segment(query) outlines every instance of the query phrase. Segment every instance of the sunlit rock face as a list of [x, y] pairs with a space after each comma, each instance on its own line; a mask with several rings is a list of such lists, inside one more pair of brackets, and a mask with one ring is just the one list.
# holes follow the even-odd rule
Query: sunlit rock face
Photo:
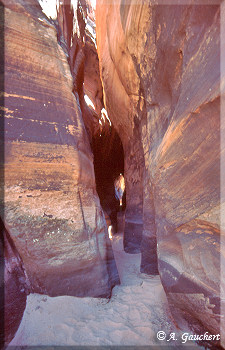
[[141, 144], [140, 131], [137, 126], [138, 120], [135, 116], [135, 109], [138, 103], [139, 97], [139, 90], [140, 80], [136, 71], [134, 62], [128, 49], [120, 17], [120, 6], [118, 1], [115, 5], [107, 6], [103, 1], [97, 2], [96, 15], [96, 21], [97, 39], [100, 67], [100, 71], [103, 83], [103, 87], [105, 94], [105, 102], [108, 113], [118, 132], [122, 141], [125, 154], [125, 168], [126, 190], [126, 216], [125, 221], [124, 244], [125, 251], [132, 253], [140, 252], [140, 248], [143, 226], [143, 180], [144, 158], [143, 149]]
[[[82, 99], [81, 105], [85, 126], [88, 132], [89, 137], [91, 141], [97, 135], [101, 133], [102, 125], [98, 122], [101, 118], [101, 111], [104, 107], [103, 100], [103, 93], [99, 70], [99, 64], [98, 57], [96, 49], [95, 44], [87, 34], [85, 36], [85, 44], [83, 50], [85, 59], [84, 66], [84, 77], [83, 92], [88, 99], [90, 99], [88, 104]], [[91, 109], [89, 105], [89, 104], [91, 102]]]
[[[93, 164], [93, 157], [82, 117], [79, 101], [81, 94], [79, 89], [83, 84], [79, 58], [75, 57], [73, 69], [69, 58], [72, 54], [68, 47], [70, 36], [56, 30], [64, 20], [64, 31], [69, 17], [66, 9], [60, 8], [58, 23], [48, 19], [42, 12], [38, 3], [34, 1], [5, 1], [5, 174], [4, 223], [20, 255], [30, 282], [31, 292], [43, 293], [52, 296], [62, 295], [85, 296], [109, 296], [113, 285], [119, 281], [109, 241], [104, 217], [95, 188], [95, 180]], [[74, 42], [74, 46], [79, 44]]]
[[[220, 6], [203, 6], [163, 5], [140, 4], [135, 1], [107, 3], [103, 0], [98, 0], [96, 7], [96, 25], [100, 70], [103, 83], [104, 97], [108, 112], [123, 142], [125, 154], [125, 174], [127, 193], [127, 208], [125, 228], [125, 250], [132, 252], [140, 246], [142, 253], [141, 271], [152, 274], [157, 273], [158, 269], [171, 306], [171, 310], [181, 326], [181, 320], [185, 320], [195, 329], [207, 330], [215, 334], [220, 333], [220, 283], [223, 291], [223, 285], [220, 277], [220, 137]], [[223, 268], [225, 261], [221, 259]]]
[[99, 116], [103, 107], [104, 107], [103, 102], [103, 97], [102, 84], [100, 79], [99, 66], [98, 56], [97, 53], [96, 48], [92, 40], [87, 36], [86, 35], [86, 40], [84, 50], [85, 57], [84, 78], [84, 93], [87, 94], [94, 104], [96, 112]]

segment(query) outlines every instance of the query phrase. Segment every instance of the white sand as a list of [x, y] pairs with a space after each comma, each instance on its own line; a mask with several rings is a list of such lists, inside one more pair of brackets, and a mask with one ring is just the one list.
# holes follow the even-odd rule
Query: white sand
[[[96, 298], [80, 298], [68, 296], [52, 297], [36, 294], [30, 294], [27, 300], [27, 304], [22, 321], [16, 335], [10, 345], [131, 345], [175, 345], [179, 348], [181, 332], [174, 325], [168, 307], [167, 301], [159, 276], [148, 276], [139, 272], [140, 268], [140, 254], [126, 254], [123, 249], [122, 235], [113, 236], [113, 248], [122, 285], [114, 287], [111, 300]], [[169, 335], [171, 332], [175, 332], [178, 340], [169, 342], [157, 340], [156, 333], [161, 330], [165, 331]]]

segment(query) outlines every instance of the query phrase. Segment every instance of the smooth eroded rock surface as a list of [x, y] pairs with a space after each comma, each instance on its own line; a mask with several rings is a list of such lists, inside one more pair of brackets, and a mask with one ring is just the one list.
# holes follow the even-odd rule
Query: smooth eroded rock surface
[[[159, 273], [171, 304], [171, 310], [176, 318], [185, 319], [195, 331], [206, 330], [217, 335], [223, 329], [220, 306], [225, 287], [220, 279], [220, 273], [224, 266], [220, 236], [220, 62], [220, 5], [155, 5], [151, 2], [119, 1], [114, 4], [98, 0], [96, 11], [96, 25], [100, 70], [103, 83], [104, 97], [110, 117], [124, 144], [126, 170], [125, 175], [127, 190], [127, 208], [125, 230], [125, 248], [134, 245], [138, 248], [137, 236], [141, 243], [142, 258], [141, 271], [151, 274]], [[134, 200], [136, 213], [129, 215]], [[130, 225], [130, 217], [134, 218], [135, 226]]]
[[5, 225], [20, 255], [30, 282], [32, 292], [43, 293], [53, 296], [62, 295], [89, 296], [109, 296], [113, 285], [119, 281], [111, 247], [107, 234], [107, 229], [104, 217], [95, 188], [95, 179], [92, 154], [83, 121], [73, 76], [76, 66], [71, 74], [66, 47], [62, 48], [57, 41], [57, 26], [43, 14], [37, 2], [10, 1], [10, 6], [5, 0], [5, 180], [4, 219]]

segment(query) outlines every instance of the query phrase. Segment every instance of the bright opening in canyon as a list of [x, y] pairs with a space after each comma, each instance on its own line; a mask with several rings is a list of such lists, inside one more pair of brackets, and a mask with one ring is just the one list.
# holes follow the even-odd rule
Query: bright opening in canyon
[[84, 95], [84, 99], [87, 105], [95, 110], [95, 107], [93, 103], [90, 98], [86, 95]]

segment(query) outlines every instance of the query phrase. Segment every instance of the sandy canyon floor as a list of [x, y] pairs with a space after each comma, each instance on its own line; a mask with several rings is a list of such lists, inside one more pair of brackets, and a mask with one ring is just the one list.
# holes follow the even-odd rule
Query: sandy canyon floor
[[[183, 332], [177, 329], [173, 322], [169, 309], [167, 300], [159, 276], [150, 276], [140, 273], [140, 254], [126, 254], [123, 249], [123, 238], [122, 234], [113, 235], [112, 244], [121, 282], [121, 285], [115, 287], [112, 292], [112, 296], [110, 300], [98, 298], [80, 298], [68, 296], [53, 297], [37, 294], [30, 294], [27, 299], [27, 304], [21, 324], [13, 340], [10, 345], [24, 346], [51, 345], [74, 345], [131, 345], [135, 346], [148, 345], [156, 345], [165, 349], [165, 345], [180, 348], [182, 343], [181, 336]], [[166, 340], [157, 340], [158, 331], [164, 331], [167, 335]], [[176, 334], [176, 341], [172, 340], [168, 342], [171, 332]], [[184, 345], [198, 346], [190, 341]]]

